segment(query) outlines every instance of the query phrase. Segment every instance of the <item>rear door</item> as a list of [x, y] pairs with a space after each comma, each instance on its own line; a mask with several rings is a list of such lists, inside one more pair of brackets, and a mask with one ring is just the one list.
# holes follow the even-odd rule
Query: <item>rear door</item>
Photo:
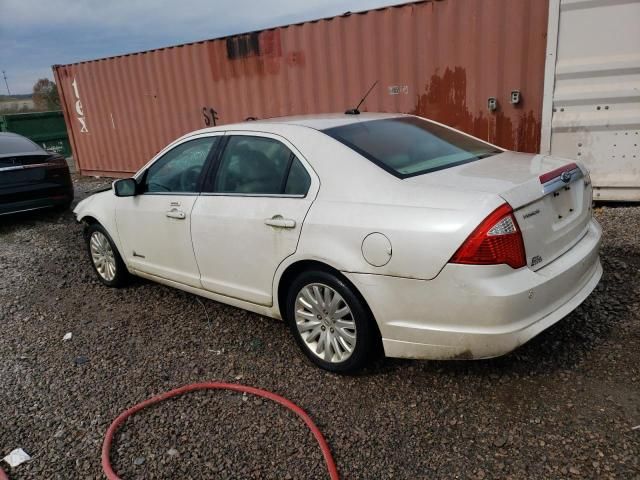
[[295, 252], [304, 219], [318, 191], [319, 182], [313, 171], [295, 148], [286, 140], [278, 136], [253, 132], [236, 132], [228, 135], [202, 192], [192, 212], [192, 232], [193, 246], [200, 271], [203, 288], [219, 294], [263, 305], [272, 305], [272, 283], [277, 266], [287, 257]]

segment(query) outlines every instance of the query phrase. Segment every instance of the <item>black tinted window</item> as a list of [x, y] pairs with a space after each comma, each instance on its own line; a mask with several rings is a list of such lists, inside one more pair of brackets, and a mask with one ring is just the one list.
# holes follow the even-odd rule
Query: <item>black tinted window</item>
[[415, 117], [398, 117], [394, 118], [360, 122], [324, 130], [325, 133], [351, 148], [391, 173], [401, 178], [413, 176], [477, 160], [500, 152], [495, 147], [440, 125]]
[[150, 193], [165, 192], [176, 192], [193, 193], [197, 191], [197, 184], [208, 154], [220, 137], [205, 137], [186, 142], [177, 146], [165, 154], [148, 168], [145, 180], [145, 191]]
[[45, 151], [39, 146], [30, 140], [21, 136], [7, 135], [0, 135], [0, 154], [11, 154], [18, 153], [37, 152], [41, 153]]
[[272, 195], [282, 194], [288, 189], [296, 192], [304, 188], [305, 182], [303, 174], [308, 175], [305, 171], [300, 173], [299, 168], [304, 169], [292, 152], [283, 143], [270, 138], [238, 135], [230, 137], [227, 145], [222, 155], [214, 184], [214, 192], [221, 193], [236, 193]]
[[310, 186], [311, 179], [307, 171], [298, 159], [294, 157], [289, 173], [284, 193], [288, 195], [306, 195]]

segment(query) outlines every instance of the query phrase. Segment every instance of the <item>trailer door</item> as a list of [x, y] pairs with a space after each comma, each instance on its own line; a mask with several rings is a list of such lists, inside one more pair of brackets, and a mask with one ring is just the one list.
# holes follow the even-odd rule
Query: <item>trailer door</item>
[[544, 103], [541, 152], [582, 161], [590, 168], [595, 200], [613, 200], [640, 201], [640, 1], [580, 0], [552, 0], [550, 4]]

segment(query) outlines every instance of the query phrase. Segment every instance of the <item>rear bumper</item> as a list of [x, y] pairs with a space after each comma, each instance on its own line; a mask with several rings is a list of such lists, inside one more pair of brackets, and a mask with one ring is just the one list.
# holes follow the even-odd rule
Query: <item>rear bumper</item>
[[5, 215], [29, 211], [60, 206], [71, 203], [74, 197], [74, 193], [72, 188], [63, 188], [65, 187], [52, 190], [43, 191], [35, 190], [33, 192], [32, 198], [23, 198], [18, 201], [0, 202], [0, 215]]
[[57, 165], [48, 167], [26, 169], [8, 173], [23, 174], [22, 176], [7, 176], [7, 172], [2, 172], [6, 175], [0, 179], [0, 215], [4, 215], [66, 205], [74, 199], [74, 190], [68, 167], [65, 162], [64, 166]]
[[477, 266], [448, 264], [435, 279], [426, 281], [376, 275], [345, 273], [365, 297], [379, 325], [386, 355], [392, 357], [436, 359], [476, 359], [500, 356], [513, 350], [563, 318], [584, 301], [597, 285], [602, 275], [598, 253], [602, 230], [595, 221], [591, 221], [586, 234], [573, 248], [548, 265], [535, 272], [527, 268], [514, 270], [507, 266]]

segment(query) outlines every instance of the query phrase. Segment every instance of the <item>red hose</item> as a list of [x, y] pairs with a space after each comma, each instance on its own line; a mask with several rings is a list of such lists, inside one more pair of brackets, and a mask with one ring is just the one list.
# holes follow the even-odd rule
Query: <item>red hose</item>
[[[113, 470], [110, 462], [109, 455], [114, 435], [118, 428], [128, 417], [149, 406], [186, 393], [200, 390], [221, 389], [247, 393], [274, 401], [294, 412], [303, 420], [316, 439], [322, 452], [331, 480], [339, 480], [337, 468], [327, 443], [318, 427], [314, 423], [307, 413], [295, 404], [284, 397], [268, 391], [244, 385], [215, 382], [207, 382], [188, 385], [166, 392], [146, 400], [128, 409], [119, 415], [112, 423], [107, 430], [102, 447], [102, 465], [104, 473], [109, 480], [121, 480]], [[2, 472], [0, 468], [0, 480], [4, 480]]]
[[1, 467], [0, 469], [0, 480], [9, 480], [7, 475], [5, 473]]

